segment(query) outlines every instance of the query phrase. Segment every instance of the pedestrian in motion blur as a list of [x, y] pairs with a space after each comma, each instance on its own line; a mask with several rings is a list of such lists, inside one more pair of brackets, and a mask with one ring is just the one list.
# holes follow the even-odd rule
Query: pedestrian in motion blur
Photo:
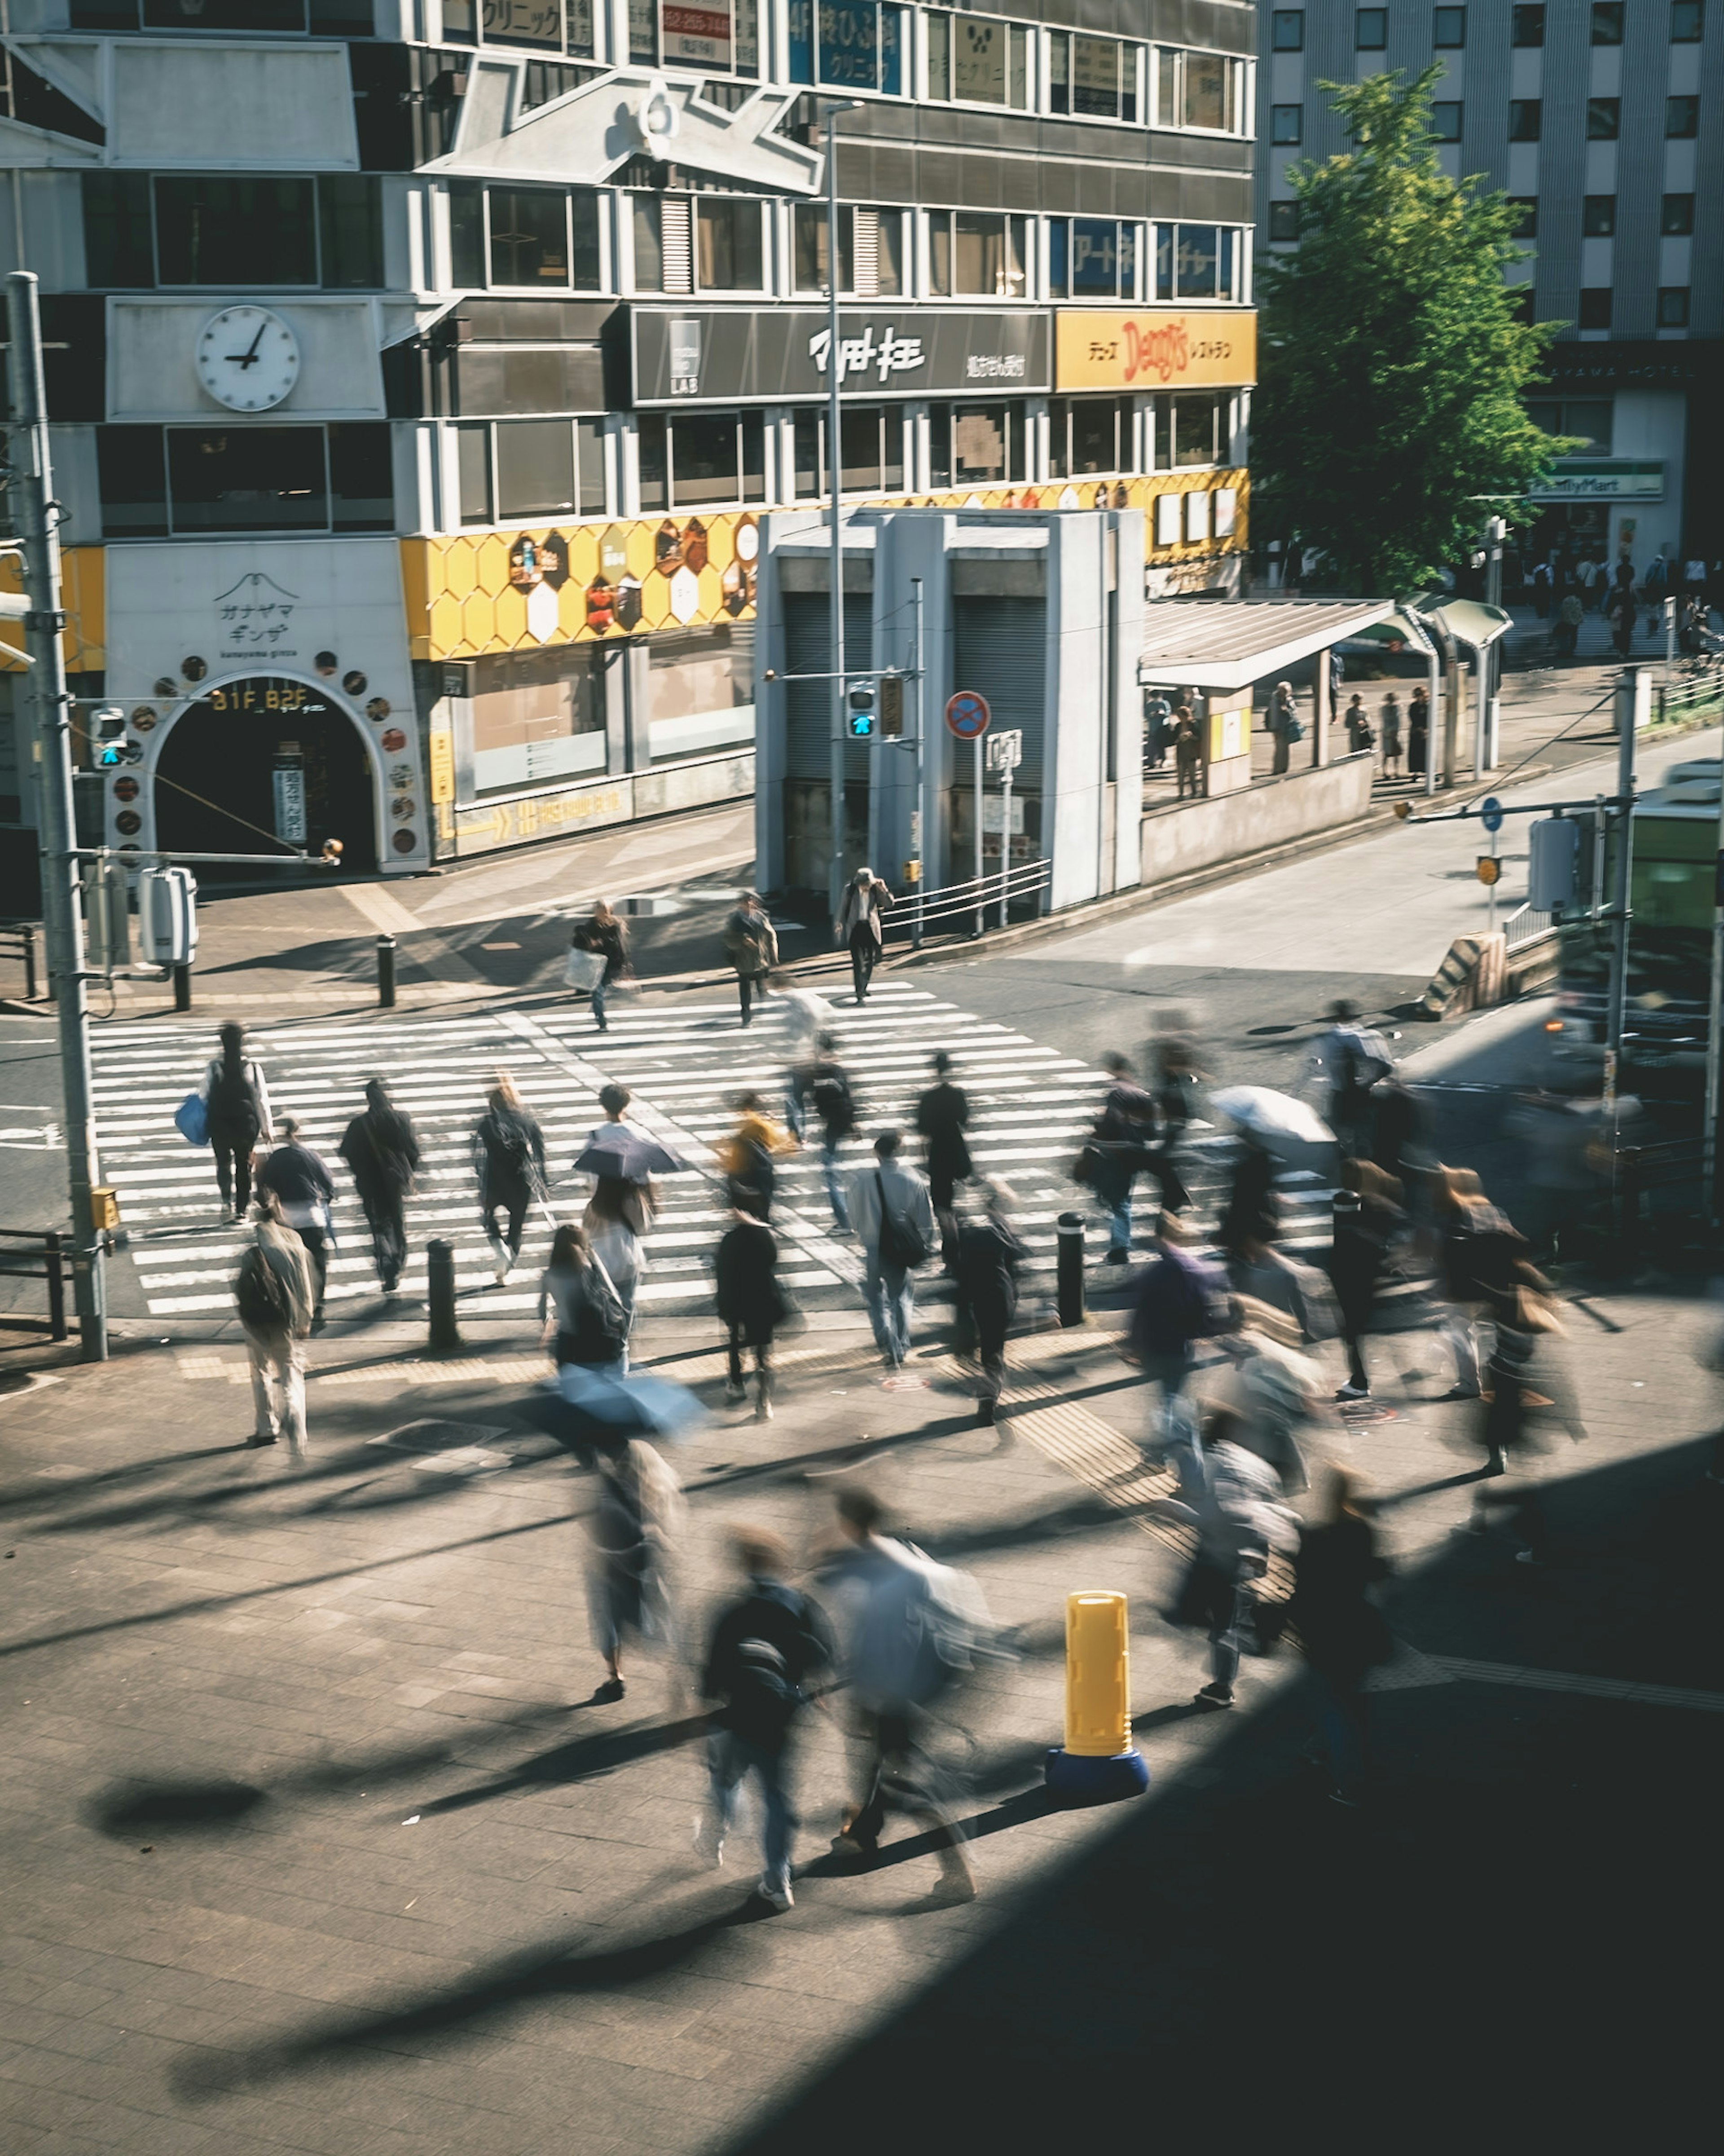
[[852, 963], [854, 1002], [859, 1006], [867, 998], [872, 973], [883, 948], [885, 914], [895, 901], [886, 885], [867, 867], [859, 869], [845, 889], [834, 927], [834, 941], [849, 947]]
[[538, 1315], [542, 1331], [541, 1340], [560, 1369], [567, 1364], [619, 1373], [625, 1368], [629, 1316], [602, 1260], [596, 1256], [584, 1229], [566, 1223], [556, 1229], [546, 1268], [541, 1277]]
[[1399, 779], [1403, 754], [1403, 716], [1398, 698], [1392, 689], [1384, 697], [1379, 711], [1379, 729], [1382, 749], [1383, 774], [1386, 778]]
[[778, 964], [777, 937], [757, 893], [747, 889], [739, 894], [737, 906], [726, 918], [723, 932], [724, 948], [737, 978], [741, 1024], [746, 1027], [752, 1022], [752, 999], [765, 1000], [768, 973]]
[[250, 1196], [253, 1154], [259, 1142], [274, 1139], [269, 1091], [261, 1066], [246, 1055], [243, 1026], [229, 1021], [218, 1028], [219, 1053], [208, 1065], [201, 1090], [206, 1102], [208, 1139], [213, 1152], [223, 1208], [236, 1222], [244, 1219]]
[[632, 1328], [640, 1282], [648, 1263], [644, 1243], [657, 1212], [657, 1191], [649, 1163], [668, 1168], [677, 1164], [675, 1158], [649, 1138], [626, 1119], [632, 1096], [628, 1088], [613, 1081], [601, 1088], [598, 1099], [606, 1120], [593, 1130], [574, 1162], [575, 1169], [594, 1174], [594, 1187], [582, 1214], [582, 1225], [620, 1300], [628, 1327]]
[[[525, 1219], [531, 1204], [545, 1199], [545, 1147], [541, 1131], [507, 1073], [499, 1073], [497, 1084], [489, 1094], [486, 1111], [472, 1133], [471, 1151], [479, 1186], [482, 1220], [500, 1285], [507, 1281], [519, 1259]], [[496, 1215], [504, 1214], [505, 1226], [500, 1234]]]
[[307, 1448], [302, 1341], [310, 1327], [315, 1292], [310, 1261], [300, 1237], [281, 1220], [273, 1197], [264, 1199], [255, 1215], [253, 1245], [243, 1254], [233, 1284], [236, 1310], [247, 1340], [254, 1407], [254, 1446], [276, 1444], [284, 1427], [292, 1454], [302, 1458]]
[[1401, 1185], [1370, 1163], [1348, 1159], [1341, 1163], [1342, 1188], [1335, 1194], [1330, 1275], [1349, 1360], [1347, 1381], [1336, 1391], [1337, 1400], [1353, 1403], [1370, 1398], [1370, 1381], [1362, 1354], [1362, 1337], [1371, 1328], [1380, 1286], [1406, 1239], [1408, 1224], [1403, 1206]]
[[1369, 1158], [1374, 1133], [1374, 1109], [1371, 1089], [1393, 1070], [1393, 1054], [1381, 1033], [1362, 1024], [1358, 1004], [1343, 997], [1330, 1004], [1328, 1028], [1311, 1043], [1304, 1085], [1318, 1084], [1326, 1096], [1325, 1116], [1346, 1155]]
[[1198, 726], [1189, 706], [1182, 704], [1173, 714], [1172, 741], [1175, 754], [1176, 778], [1176, 798], [1197, 798], [1202, 793], [1202, 747]]
[[577, 925], [571, 935], [572, 947], [602, 956], [605, 962], [603, 975], [590, 993], [593, 1014], [598, 1029], [608, 1031], [607, 996], [613, 983], [629, 975], [629, 953], [627, 927], [606, 900], [599, 900], [587, 920]]
[[952, 1262], [956, 1229], [953, 1210], [955, 1187], [972, 1174], [972, 1163], [965, 1134], [970, 1117], [969, 1102], [962, 1089], [952, 1082], [952, 1058], [943, 1050], [936, 1051], [931, 1060], [936, 1083], [919, 1095], [915, 1127], [925, 1142], [925, 1164], [932, 1204], [940, 1228], [943, 1256], [948, 1270]]
[[1333, 1467], [1328, 1472], [1322, 1517], [1302, 1532], [1296, 1563], [1295, 1588], [1287, 1614], [1296, 1625], [1319, 1689], [1321, 1726], [1331, 1766], [1332, 1799], [1349, 1806], [1360, 1801], [1367, 1769], [1367, 1714], [1365, 1681], [1371, 1668], [1388, 1660], [1393, 1646], [1386, 1621], [1372, 1599], [1371, 1589], [1390, 1569], [1380, 1553], [1360, 1478], [1347, 1468]]
[[762, 1096], [750, 1089], [736, 1096], [737, 1122], [715, 1150], [725, 1178], [730, 1204], [764, 1221], [769, 1218], [776, 1186], [776, 1162], [798, 1151], [798, 1142], [788, 1131], [767, 1116]]
[[310, 1260], [314, 1291], [311, 1330], [320, 1330], [323, 1323], [329, 1250], [333, 1242], [331, 1207], [335, 1194], [331, 1176], [320, 1157], [300, 1142], [299, 1124], [293, 1118], [283, 1117], [279, 1127], [281, 1142], [269, 1155], [256, 1178], [260, 1199], [274, 1199], [280, 1216], [299, 1237]]
[[741, 1784], [751, 1774], [757, 1783], [762, 1803], [763, 1871], [756, 1891], [770, 1907], [781, 1912], [793, 1907], [791, 1873], [797, 1820], [788, 1779], [792, 1732], [806, 1705], [808, 1680], [832, 1663], [834, 1645], [825, 1616], [813, 1599], [787, 1584], [789, 1555], [777, 1537], [757, 1527], [735, 1531], [731, 1548], [746, 1589], [718, 1618], [711, 1635], [700, 1688], [706, 1698], [718, 1702], [708, 1743], [708, 1811], [696, 1824], [695, 1846], [698, 1857], [715, 1868], [721, 1866]]
[[781, 970], [769, 976], [768, 984], [773, 993], [782, 1019], [782, 1051], [787, 1069], [786, 1125], [800, 1142], [805, 1136], [806, 1096], [803, 1076], [815, 1054], [821, 1035], [832, 1030], [836, 1017], [829, 1003], [811, 988], [798, 985], [794, 976]]
[[913, 1273], [931, 1254], [936, 1231], [928, 1186], [921, 1176], [899, 1159], [902, 1137], [895, 1128], [881, 1131], [874, 1140], [874, 1161], [850, 1170], [847, 1210], [865, 1252], [865, 1295], [875, 1342], [889, 1373], [895, 1373], [908, 1354], [913, 1301]]
[[1182, 1219], [1166, 1211], [1160, 1216], [1153, 1257], [1137, 1287], [1124, 1357], [1162, 1388], [1162, 1428], [1152, 1435], [1149, 1451], [1158, 1457], [1165, 1443], [1166, 1411], [1186, 1390], [1196, 1358], [1196, 1342], [1218, 1334], [1227, 1324], [1227, 1287], [1222, 1275], [1186, 1248], [1191, 1235]]
[[733, 1224], [721, 1240], [715, 1257], [715, 1285], [718, 1316], [728, 1331], [727, 1404], [741, 1405], [747, 1398], [742, 1358], [745, 1348], [753, 1351], [757, 1383], [756, 1421], [772, 1419], [772, 1374], [771, 1359], [774, 1333], [784, 1311], [784, 1291], [777, 1277], [778, 1252], [775, 1237], [763, 1218], [740, 1206], [733, 1211]]
[[844, 1180], [839, 1168], [842, 1143], [855, 1131], [859, 1114], [847, 1071], [838, 1060], [835, 1035], [827, 1032], [818, 1038], [814, 1060], [803, 1072], [803, 1097], [820, 1129], [820, 1149], [824, 1178], [835, 1227], [841, 1235], [852, 1232]]
[[1302, 734], [1290, 683], [1284, 680], [1275, 685], [1265, 724], [1275, 742], [1272, 774], [1285, 774], [1290, 767], [1290, 748]]
[[957, 1353], [972, 1358], [977, 1373], [977, 1423], [985, 1425], [995, 1422], [1004, 1378], [1006, 1337], [1018, 1306], [1018, 1272], [1029, 1255], [1009, 1221], [1008, 1209], [1016, 1201], [1008, 1187], [996, 1180], [982, 1179], [957, 1223], [953, 1265], [959, 1322]]
[[1254, 1584], [1265, 1575], [1271, 1551], [1292, 1549], [1296, 1539], [1296, 1517], [1280, 1503], [1277, 1470], [1232, 1440], [1225, 1412], [1217, 1414], [1204, 1437], [1196, 1478], [1185, 1481], [1183, 1496], [1156, 1500], [1152, 1510], [1198, 1528], [1198, 1548], [1172, 1615], [1174, 1623], [1206, 1629], [1211, 1655], [1211, 1680], [1194, 1695], [1197, 1704], [1213, 1709], [1232, 1708], [1243, 1633], [1255, 1607]]
[[352, 1177], [371, 1230], [376, 1265], [383, 1294], [395, 1295], [407, 1257], [404, 1206], [422, 1156], [411, 1119], [393, 1106], [384, 1079], [373, 1075], [365, 1086], [366, 1110], [349, 1122], [338, 1149]]
[[1409, 778], [1422, 778], [1427, 776], [1429, 743], [1430, 704], [1428, 688], [1420, 683], [1410, 693], [1408, 717], [1408, 770]]
[[607, 1666], [607, 1679], [593, 1695], [596, 1702], [619, 1702], [625, 1695], [622, 1650], [633, 1640], [653, 1642], [675, 1653], [676, 1641], [672, 1568], [687, 1507], [676, 1477], [654, 1446], [638, 1438], [608, 1436], [599, 1440], [594, 1450], [598, 1496], [587, 1522], [590, 1546], [589, 1605], [595, 1640]]

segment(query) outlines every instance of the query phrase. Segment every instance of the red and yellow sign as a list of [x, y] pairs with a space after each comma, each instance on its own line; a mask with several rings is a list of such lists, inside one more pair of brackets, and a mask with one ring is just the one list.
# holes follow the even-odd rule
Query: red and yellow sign
[[1149, 392], [1195, 388], [1235, 388], [1252, 385], [1256, 380], [1256, 316], [1254, 311], [1157, 310], [1123, 312], [1060, 310], [1055, 318], [1055, 388], [1061, 393], [1081, 389]]

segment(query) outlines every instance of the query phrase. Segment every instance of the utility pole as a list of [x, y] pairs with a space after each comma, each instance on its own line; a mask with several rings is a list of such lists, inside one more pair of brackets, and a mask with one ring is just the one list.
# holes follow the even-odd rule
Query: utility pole
[[[1486, 680], [1481, 685], [1479, 721], [1483, 739], [1482, 769], [1495, 769], [1499, 759], [1501, 654], [1501, 638], [1494, 639], [1480, 658]], [[1493, 609], [1501, 609], [1503, 551], [1507, 528], [1505, 518], [1494, 515], [1486, 521], [1486, 601]]]
[[1619, 732], [1616, 851], [1613, 916], [1613, 941], [1607, 1025], [1603, 1106], [1612, 1129], [1613, 1204], [1619, 1204], [1620, 1194], [1616, 1174], [1619, 1081], [1627, 1000], [1631, 906], [1635, 732], [1644, 669], [1625, 668], [1616, 688], [1616, 713]]
[[927, 778], [923, 639], [923, 580], [918, 577], [910, 579], [912, 598], [912, 632], [911, 668], [914, 682], [914, 721], [916, 732], [916, 805], [911, 850], [918, 868], [912, 947], [920, 949], [923, 938], [928, 836], [931, 828], [926, 797]]
[[1715, 863], [1715, 902], [1711, 953], [1704, 1133], [1704, 1191], [1709, 1220], [1716, 1228], [1721, 1220], [1719, 1140], [1721, 1113], [1724, 1113], [1724, 1099], [1721, 1099], [1721, 1065], [1724, 1065], [1724, 761], [1721, 761], [1719, 814]]
[[8, 366], [12, 412], [8, 483], [23, 559], [28, 696], [36, 765], [43, 901], [49, 973], [57, 1003], [69, 1175], [74, 1300], [85, 1361], [107, 1358], [105, 1245], [94, 1221], [90, 1194], [100, 1176], [93, 1119], [83, 927], [80, 900], [70, 720], [62, 644], [60, 557], [52, 495], [49, 429], [40, 337], [38, 278], [20, 270], [8, 277]]
[[838, 220], [838, 178], [835, 119], [838, 114], [856, 108], [859, 100], [828, 100], [820, 106], [825, 123], [828, 269], [827, 450], [829, 496], [831, 697], [829, 773], [831, 855], [829, 900], [834, 918], [838, 916], [845, 878], [846, 666], [844, 643], [843, 555], [841, 513], [841, 354], [839, 299], [840, 259]]

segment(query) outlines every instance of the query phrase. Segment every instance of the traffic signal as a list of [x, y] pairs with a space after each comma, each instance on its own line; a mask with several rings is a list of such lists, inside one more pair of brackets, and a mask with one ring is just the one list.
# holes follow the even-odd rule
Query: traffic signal
[[874, 737], [876, 729], [873, 689], [865, 684], [859, 684], [851, 687], [848, 693], [848, 737], [853, 740], [868, 740]]
[[902, 675], [888, 674], [882, 678], [880, 687], [880, 732], [884, 737], [900, 737], [903, 735], [904, 700], [904, 683]]
[[127, 760], [124, 737], [126, 721], [123, 711], [114, 706], [96, 711], [93, 719], [94, 762], [97, 767], [106, 768], [119, 766]]

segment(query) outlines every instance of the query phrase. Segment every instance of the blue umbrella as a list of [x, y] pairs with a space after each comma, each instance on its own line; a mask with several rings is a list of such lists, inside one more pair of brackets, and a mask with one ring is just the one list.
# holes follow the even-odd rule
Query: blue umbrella
[[654, 1174], [682, 1172], [687, 1164], [678, 1156], [644, 1133], [624, 1123], [603, 1125], [593, 1132], [572, 1166], [572, 1173], [586, 1173], [628, 1182], [640, 1182]]

